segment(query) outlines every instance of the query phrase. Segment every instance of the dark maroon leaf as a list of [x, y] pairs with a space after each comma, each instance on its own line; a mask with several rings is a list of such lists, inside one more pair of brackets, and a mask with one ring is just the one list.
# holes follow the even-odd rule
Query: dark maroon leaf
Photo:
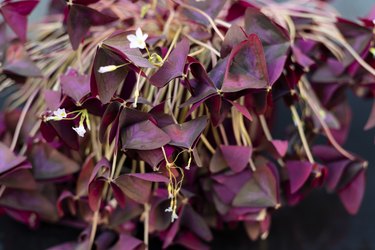
[[184, 212], [183, 212], [181, 220], [182, 220], [181, 224], [189, 229], [202, 239], [206, 241], [211, 241], [213, 237], [211, 232], [207, 224], [201, 216], [196, 212], [193, 209], [190, 205], [186, 205], [184, 208]]
[[161, 182], [168, 183], [169, 181], [170, 180], [166, 177], [162, 175], [154, 173], [133, 173], [131, 174], [127, 174], [127, 176], [134, 177], [143, 180], [151, 182]]
[[118, 19], [117, 18], [110, 16], [104, 14], [91, 8], [78, 4], [74, 4], [70, 6], [67, 22], [67, 30], [73, 49], [76, 50], [90, 28], [92, 26], [102, 25], [107, 24]]
[[164, 231], [168, 228], [171, 223], [171, 216], [169, 213], [165, 213], [165, 209], [167, 208], [170, 203], [170, 201], [166, 199], [160, 198], [158, 199], [153, 200], [151, 205], [150, 218], [150, 223], [149, 228], [150, 226], [150, 231], [156, 231], [154, 230], [160, 231]]
[[0, 175], [0, 185], [4, 185], [8, 188], [13, 188], [29, 190], [36, 190], [37, 186], [37, 185], [30, 171], [26, 169], [20, 169], [18, 170], [12, 171], [6, 174], [2, 175]]
[[276, 150], [278, 154], [280, 157], [284, 157], [287, 151], [288, 147], [288, 141], [282, 140], [272, 140], [271, 142], [273, 146]]
[[143, 174], [126, 174], [120, 176], [114, 180], [114, 184], [120, 189], [121, 189], [124, 194], [131, 199], [139, 203], [146, 203], [149, 199], [151, 194], [151, 190], [152, 182], [163, 182], [167, 183], [169, 181], [166, 177], [159, 174], [147, 173]]
[[143, 244], [144, 245], [142, 241], [130, 235], [123, 233], [121, 233], [119, 238], [117, 242], [114, 246], [109, 249], [112, 250], [138, 250], [142, 249]]
[[33, 167], [33, 171], [34, 177], [38, 180], [46, 180], [53, 179], [73, 174], [79, 170], [79, 166], [77, 163], [55, 149], [45, 144], [38, 144], [34, 145], [30, 154]]
[[[52, 135], [52, 140], [56, 134], [66, 145], [75, 150], [78, 150], [79, 146], [78, 141], [78, 136], [76, 132], [71, 128], [76, 126], [72, 120], [61, 120], [59, 121], [50, 121], [45, 124], [45, 126], [51, 126], [55, 133], [55, 135], [50, 134], [52, 130], [48, 129], [45, 130], [46, 134], [43, 133], [43, 137], [46, 138], [47, 141], [51, 141], [51, 137]], [[42, 127], [44, 123], [42, 123], [41, 127], [42, 129]]]
[[247, 8], [245, 15], [245, 31], [249, 34], [256, 34], [260, 39], [263, 43], [269, 78], [269, 84], [272, 86], [280, 76], [284, 68], [285, 63], [289, 49], [289, 39], [286, 34], [285, 30], [271, 20], [256, 8]]
[[255, 6], [246, 1], [241, 0], [234, 2], [230, 7], [226, 16], [225, 20], [229, 22], [234, 20], [244, 15], [247, 8], [250, 7], [255, 8]]
[[313, 164], [309, 162], [305, 161], [286, 161], [286, 166], [288, 173], [290, 185], [290, 189], [292, 194], [298, 191], [305, 183], [308, 179], [311, 173], [313, 168]]
[[15, 2], [5, 1], [1, 6], [0, 10], [6, 22], [10, 27], [17, 35], [21, 41], [26, 41], [27, 21], [27, 16], [32, 12], [35, 7], [39, 2], [38, 0], [27, 0], [25, 1], [19, 1]]
[[58, 218], [57, 211], [52, 203], [45, 197], [36, 191], [31, 191], [11, 189], [6, 189], [1, 198], [0, 199], [0, 206], [8, 207], [8, 208], [26, 211], [31, 211], [36, 213], [44, 220], [51, 222], [56, 222]]
[[65, 75], [60, 76], [60, 82], [62, 90], [62, 92], [72, 98], [78, 103], [80, 103], [81, 99], [90, 92], [90, 81], [89, 76], [85, 75], [81, 75], [75, 70], [71, 68], [64, 74]]
[[339, 190], [339, 195], [340, 199], [347, 211], [351, 214], [356, 214], [358, 211], [362, 202], [365, 190], [365, 171], [360, 171], [360, 172], [345, 188], [340, 191]]
[[245, 117], [250, 121], [254, 120], [253, 119], [249, 111], [246, 106], [245, 106], [233, 101], [229, 101], [237, 111], [238, 111]]
[[256, 171], [252, 175], [250, 179], [241, 189], [236, 195], [233, 201], [233, 206], [244, 207], [242, 206], [251, 207], [274, 207], [278, 204], [277, 181], [275, 177], [270, 169], [266, 164], [262, 166], [257, 166]]
[[196, 250], [208, 250], [210, 249], [208, 245], [204, 243], [196, 237], [193, 233], [188, 232], [184, 232], [180, 234], [179, 234], [174, 241], [175, 241], [175, 243], [183, 246], [187, 248], [187, 249]]
[[161, 68], [154, 74], [151, 76], [150, 81], [155, 86], [160, 88], [163, 87], [174, 78], [181, 77], [183, 74], [187, 56], [189, 52], [189, 44], [188, 40], [184, 38], [178, 43], [175, 48], [171, 53], [168, 58], [163, 64]]
[[89, 155], [91, 156], [88, 156], [83, 165], [78, 177], [76, 187], [76, 195], [79, 196], [85, 196], [88, 192], [88, 188], [91, 176], [94, 169], [94, 155]]
[[118, 187], [116, 183], [112, 182], [111, 183], [111, 188], [113, 192], [113, 195], [119, 204], [121, 208], [124, 208], [125, 206], [126, 199], [124, 193], [121, 189], [122, 188]]
[[28, 77], [39, 77], [43, 76], [41, 71], [36, 64], [27, 57], [26, 57], [19, 60], [12, 61], [10, 62], [6, 62], [3, 68], [4, 73], [9, 73], [21, 76]]
[[100, 208], [101, 200], [101, 199], [105, 185], [105, 184], [107, 181], [105, 178], [101, 177], [99, 177], [92, 181], [89, 186], [88, 192], [89, 204], [92, 211], [96, 211]]
[[252, 148], [250, 147], [245, 146], [229, 145], [221, 145], [220, 147], [223, 157], [230, 168], [236, 173], [238, 173], [244, 170], [248, 164], [252, 154]]
[[189, 149], [192, 149], [200, 135], [207, 126], [207, 117], [203, 116], [196, 119], [186, 122], [182, 124], [172, 124], [162, 128], [165, 133], [167, 133], [171, 140], [169, 143], [171, 145]]
[[[356, 23], [342, 18], [338, 18], [338, 21], [335, 23], [337, 27], [344, 36], [346, 40], [355, 51], [360, 55], [364, 54], [368, 47], [373, 37], [372, 29], [359, 25]], [[354, 57], [349, 53], [346, 49], [344, 52], [344, 56], [340, 63], [344, 69], [355, 61]]]
[[[181, 222], [181, 220], [177, 219], [171, 226], [168, 231], [163, 240], [163, 249], [164, 249], [171, 245], [176, 236], [179, 231]], [[179, 218], [183, 213], [184, 207], [185, 206], [183, 206], [178, 213]]]
[[294, 59], [295, 57], [296, 62], [302, 66], [303, 67], [307, 69], [309, 69], [315, 62], [310, 58], [302, 52], [300, 48], [296, 46], [293, 46], [292, 48]]
[[[58, 214], [60, 217], [64, 216], [65, 212], [64, 211], [64, 202], [69, 203], [67, 202], [72, 202], [74, 199], [74, 195], [70, 192], [66, 190], [62, 192], [57, 201], [57, 210]], [[71, 206], [71, 208], [73, 208], [72, 214], [76, 214], [76, 211], [74, 206]]]
[[227, 168], [227, 165], [226, 161], [225, 161], [222, 153], [221, 150], [216, 150], [215, 153], [211, 159], [210, 163], [209, 168], [212, 173], [217, 173]]
[[232, 25], [227, 32], [225, 36], [225, 38], [221, 47], [221, 51], [220, 53], [222, 58], [224, 58], [231, 53], [232, 49], [236, 46], [242, 42], [248, 40], [247, 35], [243, 29], [240, 26], [236, 25]]
[[16, 167], [27, 160], [26, 159], [24, 156], [16, 156], [11, 149], [4, 144], [0, 142], [0, 175], [1, 175], [7, 172]]
[[88, 5], [93, 4], [100, 1], [101, 0], [73, 0], [74, 5], [75, 4]]
[[130, 235], [122, 233], [121, 235], [120, 233], [120, 237], [116, 244], [112, 247], [111, 246], [111, 250], [133, 250], [142, 249], [143, 243], [142, 241]]
[[91, 91], [93, 88], [93, 83], [98, 90], [98, 94], [102, 103], [108, 103], [111, 99], [120, 85], [125, 79], [129, 70], [125, 67], [121, 67], [111, 72], [103, 73], [99, 73], [98, 71], [100, 67], [111, 65], [120, 65], [124, 63], [124, 61], [120, 57], [109, 50], [104, 48], [98, 48], [94, 61], [92, 72], [95, 78], [95, 83], [91, 78]]
[[111, 102], [107, 107], [105, 112], [102, 117], [101, 122], [99, 129], [99, 139], [103, 144], [105, 141], [105, 134], [108, 128], [115, 120], [119, 116], [121, 108], [121, 104], [118, 102]]
[[170, 137], [164, 131], [159, 128], [153, 123], [151, 121], [147, 120], [127, 127], [122, 133], [121, 137], [123, 145], [124, 150], [128, 149], [145, 150], [151, 150], [159, 148], [170, 142]]
[[18, 221], [27, 225], [32, 229], [36, 229], [39, 225], [40, 221], [40, 217], [35, 212], [31, 211], [25, 211], [17, 209], [9, 208], [5, 208], [5, 207], [1, 209], [8, 215], [17, 221]]
[[134, 176], [126, 175], [122, 175], [120, 176], [114, 180], [114, 182], [122, 191], [126, 196], [135, 201], [139, 203], [144, 203], [148, 202], [149, 199], [151, 194], [151, 190], [152, 182], [138, 178]]
[[109, 173], [111, 166], [109, 162], [106, 158], [102, 158], [95, 166], [92, 172], [90, 177], [89, 182], [92, 182], [99, 173], [100, 173], [100, 176], [106, 178], [104, 179], [109, 179]]
[[235, 92], [247, 89], [266, 89], [270, 86], [268, 78], [267, 67], [262, 45], [259, 39], [256, 35], [253, 34], [248, 37], [248, 40], [242, 42], [232, 49], [229, 59], [222, 88], [222, 92]]
[[366, 130], [373, 129], [371, 128], [375, 127], [375, 103], [374, 101], [372, 108], [371, 113], [368, 119], [364, 128]]
[[[162, 150], [160, 149], [155, 149], [153, 150], [147, 150], [139, 151], [139, 157], [144, 161], [150, 165], [154, 169], [156, 169], [160, 163], [164, 160], [164, 156]], [[173, 148], [169, 147], [166, 147], [165, 149], [167, 156], [171, 154], [167, 151], [173, 151]]]
[[350, 161], [345, 159], [343, 160], [337, 161], [333, 163], [327, 164], [328, 170], [327, 182], [326, 185], [328, 190], [330, 191], [334, 191], [338, 185], [343, 174]]

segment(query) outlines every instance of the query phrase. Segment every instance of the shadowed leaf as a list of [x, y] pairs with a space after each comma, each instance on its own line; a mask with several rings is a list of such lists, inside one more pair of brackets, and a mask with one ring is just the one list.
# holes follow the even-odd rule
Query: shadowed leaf
[[251, 207], [275, 207], [278, 201], [277, 186], [277, 181], [275, 177], [270, 169], [266, 164], [262, 166], [257, 166], [256, 171], [252, 173], [252, 177], [250, 179], [241, 189], [236, 195], [233, 201], [233, 206], [244, 207], [242, 206]]
[[221, 144], [220, 149], [224, 158], [228, 165], [233, 171], [237, 173], [243, 171], [246, 167], [249, 162], [252, 152], [252, 148], [250, 147], [245, 146], [229, 145], [222, 145]]
[[299, 190], [305, 183], [308, 179], [311, 173], [314, 165], [309, 162], [305, 161], [286, 161], [286, 166], [288, 173], [290, 184], [290, 189], [292, 194]]

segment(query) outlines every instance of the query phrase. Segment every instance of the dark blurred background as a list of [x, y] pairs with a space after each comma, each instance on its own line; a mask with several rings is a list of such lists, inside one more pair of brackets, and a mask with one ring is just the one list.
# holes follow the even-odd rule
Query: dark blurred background
[[[359, 213], [355, 216], [348, 215], [339, 201], [338, 196], [328, 194], [323, 190], [315, 192], [297, 206], [278, 210], [273, 217], [271, 231], [267, 240], [251, 243], [242, 227], [235, 230], [228, 230], [215, 233], [215, 239], [212, 243], [212, 249], [223, 249], [296, 250], [368, 250], [375, 249], [375, 169], [375, 159], [374, 130], [362, 131], [371, 110], [372, 100], [361, 100], [350, 94], [350, 104], [353, 109], [353, 117], [350, 134], [345, 147], [349, 150], [357, 153], [370, 162], [367, 174], [367, 184], [365, 196]], [[26, 226], [16, 222], [4, 215], [0, 220], [0, 250], [17, 250], [22, 249], [35, 250], [44, 249], [66, 241], [76, 240], [80, 231], [56, 225], [42, 224], [37, 231], [31, 231]], [[375, 0], [336, 0], [333, 5], [346, 17], [354, 20], [357, 17], [367, 15], [371, 8], [375, 4]], [[49, 0], [42, 0], [40, 5], [31, 18], [35, 20], [42, 16]]]

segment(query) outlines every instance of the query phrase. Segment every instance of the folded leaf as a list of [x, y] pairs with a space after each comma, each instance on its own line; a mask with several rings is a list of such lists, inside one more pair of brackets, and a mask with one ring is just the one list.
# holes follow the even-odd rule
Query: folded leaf
[[89, 76], [85, 75], [81, 75], [75, 70], [71, 68], [70, 67], [65, 74], [60, 76], [60, 85], [61, 83], [62, 92], [72, 98], [77, 102], [75, 103], [80, 103], [81, 99], [90, 92], [90, 81]]
[[6, 1], [1, 5], [0, 11], [4, 18], [6, 22], [15, 33], [19, 37], [21, 41], [26, 41], [27, 21], [27, 17], [33, 10], [39, 2], [38, 0], [28, 0], [26, 1], [20, 1], [14, 2]]
[[151, 150], [159, 148], [165, 145], [170, 142], [170, 137], [164, 131], [159, 128], [153, 123], [148, 120], [126, 127], [121, 135], [122, 145], [123, 150], [129, 149], [144, 150]]
[[162, 128], [165, 133], [168, 134], [171, 139], [169, 143], [171, 145], [180, 147], [188, 149], [192, 149], [200, 135], [207, 126], [207, 117], [203, 116], [196, 119], [186, 122], [182, 124], [172, 124]]
[[365, 171], [361, 171], [345, 188], [340, 191], [339, 192], [339, 196], [341, 201], [348, 212], [353, 215], [357, 213], [359, 209], [364, 196], [365, 188]]
[[189, 52], [189, 43], [187, 39], [182, 39], [176, 46], [162, 66], [156, 73], [151, 76], [150, 81], [155, 86], [160, 88], [163, 87], [174, 78], [181, 77], [183, 74], [187, 56]]
[[222, 90], [224, 92], [236, 92], [247, 89], [267, 89], [269, 85], [266, 60], [264, 54], [262, 45], [259, 39], [256, 35], [253, 34], [249, 36], [248, 40], [242, 42], [235, 47], [233, 49], [229, 56], [228, 63], [226, 67], [225, 75]]
[[221, 145], [220, 147], [223, 157], [227, 163], [230, 168], [236, 173], [238, 173], [244, 170], [248, 164], [251, 157], [252, 152], [252, 148], [250, 147], [245, 146], [229, 145]]
[[242, 207], [246, 206], [247, 207], [275, 207], [278, 203], [277, 181], [275, 177], [270, 169], [266, 164], [262, 166], [257, 166], [256, 171], [252, 173], [252, 177], [250, 179], [241, 189], [237, 194], [233, 201], [234, 206]]
[[93, 84], [96, 88], [101, 101], [104, 104], [108, 103], [111, 99], [120, 85], [125, 79], [129, 70], [125, 67], [121, 67], [113, 71], [105, 73], [99, 73], [98, 71], [100, 67], [110, 65], [121, 65], [125, 63], [124, 60], [110, 50], [103, 48], [99, 48], [95, 56], [94, 62], [92, 70], [92, 74], [94, 77], [94, 81], [91, 77], [91, 91], [93, 91]]
[[313, 168], [313, 164], [309, 162], [305, 161], [286, 161], [286, 166], [288, 173], [290, 183], [290, 187], [291, 191], [292, 194], [299, 190], [305, 183], [308, 179], [311, 173]]

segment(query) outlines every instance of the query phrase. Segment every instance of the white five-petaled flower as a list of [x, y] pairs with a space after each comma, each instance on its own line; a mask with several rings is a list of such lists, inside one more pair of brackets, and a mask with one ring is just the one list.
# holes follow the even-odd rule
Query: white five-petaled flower
[[148, 34], [143, 34], [142, 30], [139, 28], [138, 28], [135, 35], [133, 34], [127, 36], [128, 41], [130, 42], [130, 48], [135, 48], [144, 49], [146, 48], [146, 44], [145, 42], [148, 37]]
[[113, 71], [117, 69], [119, 67], [115, 65], [109, 65], [107, 66], [103, 66], [99, 68], [98, 72], [101, 73], [105, 73]]
[[169, 208], [165, 209], [165, 212], [172, 212], [173, 211], [171, 207], [167, 207]]
[[53, 111], [53, 116], [51, 116], [47, 117], [47, 121], [52, 120], [62, 120], [62, 119], [67, 117], [67, 116], [66, 112], [64, 108], [62, 109], [58, 108], [57, 110]]
[[83, 125], [81, 123], [79, 127], [73, 127], [73, 129], [80, 137], [84, 137], [84, 135], [86, 132], [86, 131]]

